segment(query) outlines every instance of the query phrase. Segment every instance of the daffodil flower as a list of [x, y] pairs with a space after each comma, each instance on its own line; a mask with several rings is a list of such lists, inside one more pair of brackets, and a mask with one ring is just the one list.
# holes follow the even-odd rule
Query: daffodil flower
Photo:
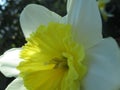
[[102, 14], [104, 20], [106, 21], [108, 18], [108, 17], [112, 17], [115, 16], [109, 13], [105, 10], [106, 4], [110, 2], [110, 0], [98, 0], [98, 6]]
[[33, 4], [28, 5], [23, 11], [20, 17], [20, 21], [22, 29], [26, 38], [27, 42], [22, 48], [16, 48], [6, 51], [0, 58], [0, 71], [7, 77], [15, 77], [16, 79], [9, 84], [6, 90], [120, 90], [120, 52], [116, 42], [111, 38], [102, 39], [102, 25], [100, 16], [96, 0], [68, 0], [67, 5], [67, 15], [63, 17], [60, 16], [44, 7], [39, 5]]

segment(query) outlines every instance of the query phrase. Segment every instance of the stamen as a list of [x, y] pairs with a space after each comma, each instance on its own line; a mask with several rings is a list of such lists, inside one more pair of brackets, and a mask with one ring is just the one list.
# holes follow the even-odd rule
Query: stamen
[[56, 57], [52, 59], [51, 62], [56, 64], [54, 68], [61, 68], [68, 69], [69, 68], [67, 62], [67, 58], [66, 57], [58, 58]]

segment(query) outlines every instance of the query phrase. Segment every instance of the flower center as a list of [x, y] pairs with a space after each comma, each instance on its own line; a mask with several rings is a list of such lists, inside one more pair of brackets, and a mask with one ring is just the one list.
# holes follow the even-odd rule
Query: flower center
[[56, 57], [54, 58], [53, 58], [51, 62], [55, 64], [55, 67], [53, 68], [59, 68], [68, 69], [69, 68], [67, 62], [67, 58], [65, 57], [58, 58]]

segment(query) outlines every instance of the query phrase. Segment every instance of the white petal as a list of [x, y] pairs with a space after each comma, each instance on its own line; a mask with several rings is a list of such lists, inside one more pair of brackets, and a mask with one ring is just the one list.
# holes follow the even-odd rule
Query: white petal
[[69, 12], [72, 7], [71, 5], [73, 4], [74, 0], [67, 0], [67, 12]]
[[73, 26], [73, 33], [75, 40], [83, 44], [84, 44], [85, 48], [86, 46], [87, 48], [92, 46], [96, 44], [101, 41], [102, 37], [102, 26], [101, 19], [99, 11], [96, 0], [69, 0], [67, 7], [68, 5], [68, 23], [72, 24]]
[[53, 12], [42, 6], [33, 4], [29, 4], [31, 5], [26, 6], [22, 12], [20, 17], [20, 21], [23, 32], [26, 37], [28, 37], [31, 32], [35, 31], [38, 27], [39, 26], [45, 24], [45, 25], [49, 23], [50, 22], [60, 22], [58, 21], [62, 18], [61, 17]]
[[7, 88], [4, 90], [27, 90], [24, 86], [22, 78], [18, 77], [19, 78], [16, 78], [13, 82], [9, 84]]
[[103, 41], [94, 47], [90, 49], [89, 49], [87, 54], [88, 58], [87, 59], [89, 63], [90, 61], [90, 64], [88, 68], [88, 72], [87, 75], [84, 80], [83, 83], [84, 90], [119, 90], [120, 88], [120, 51], [116, 43], [112, 38], [110, 38], [103, 40]]
[[19, 73], [19, 72], [16, 68], [16, 67], [19, 63], [21, 61], [19, 57], [19, 54], [21, 49], [19, 48], [15, 48], [11, 49], [7, 51], [1, 56], [0, 57], [0, 71], [7, 77], [16, 77]]

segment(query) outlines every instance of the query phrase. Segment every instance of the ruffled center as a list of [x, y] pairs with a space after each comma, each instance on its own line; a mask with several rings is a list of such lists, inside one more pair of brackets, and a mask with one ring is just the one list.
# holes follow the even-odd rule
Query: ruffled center
[[20, 76], [23, 78], [25, 87], [29, 90], [80, 90], [80, 82], [83, 78], [85, 75], [86, 71], [86, 67], [83, 63], [85, 54], [84, 51], [84, 49], [82, 45], [80, 45], [73, 40], [72, 35], [71, 26], [68, 24], [63, 24], [51, 22], [47, 26], [43, 25], [40, 25], [36, 32], [33, 32], [27, 40], [27, 42], [24, 47], [23, 45], [23, 49], [21, 52], [20, 56], [23, 60], [19, 65], [17, 68], [20, 70]]

